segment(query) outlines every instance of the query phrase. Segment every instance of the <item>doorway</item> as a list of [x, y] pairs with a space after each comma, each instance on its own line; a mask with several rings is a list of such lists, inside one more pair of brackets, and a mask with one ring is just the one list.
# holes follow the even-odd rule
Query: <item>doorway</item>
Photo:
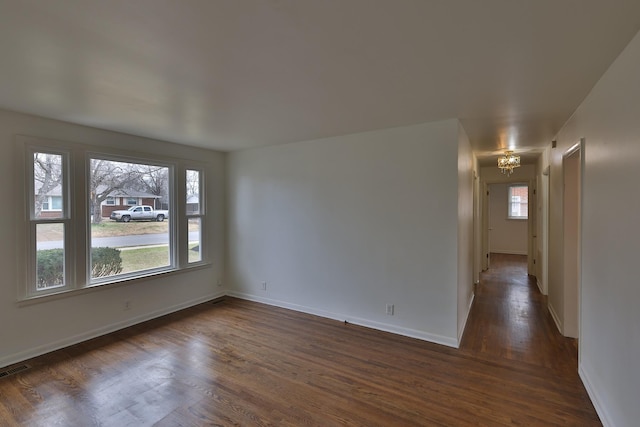
[[581, 225], [582, 176], [583, 162], [583, 152], [584, 138], [571, 148], [563, 155], [563, 253], [564, 275], [564, 311], [565, 315], [563, 335], [570, 337], [578, 338], [580, 321], [580, 283], [581, 255], [580, 251]]
[[487, 184], [486, 203], [486, 251], [485, 270], [489, 268], [491, 253], [518, 255], [528, 255], [529, 231], [529, 186], [527, 182], [504, 182]]

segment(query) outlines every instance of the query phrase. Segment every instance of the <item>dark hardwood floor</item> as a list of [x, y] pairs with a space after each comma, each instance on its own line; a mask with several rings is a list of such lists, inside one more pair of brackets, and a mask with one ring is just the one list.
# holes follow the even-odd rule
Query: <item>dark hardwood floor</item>
[[201, 425], [242, 426], [332, 426], [337, 425], [392, 426], [538, 425], [579, 426], [601, 425], [576, 372], [576, 343], [559, 335], [547, 311], [546, 301], [529, 278], [521, 258], [495, 255], [491, 269], [482, 276], [460, 350], [233, 298], [217, 303], [207, 303], [27, 361], [31, 369], [0, 379], [0, 425], [58, 426], [197, 426]]
[[482, 358], [490, 359], [503, 358], [533, 364], [555, 372], [559, 375], [567, 372], [572, 377], [577, 371], [577, 340], [563, 337], [559, 332], [547, 308], [547, 297], [541, 294], [537, 286], [535, 278], [527, 275], [527, 256], [500, 254], [491, 254], [491, 269], [482, 273], [480, 285], [476, 288], [474, 305], [469, 317], [461, 345], [461, 350]]

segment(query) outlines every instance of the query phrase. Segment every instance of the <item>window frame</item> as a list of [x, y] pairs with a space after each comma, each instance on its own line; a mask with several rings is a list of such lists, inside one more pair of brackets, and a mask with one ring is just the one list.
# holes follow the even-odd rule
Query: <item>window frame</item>
[[[75, 256], [74, 246], [67, 243], [71, 240], [73, 230], [72, 221], [71, 179], [72, 173], [71, 150], [63, 146], [53, 147], [33, 144], [25, 148], [25, 175], [27, 183], [25, 213], [24, 217], [27, 221], [26, 229], [27, 240], [26, 244], [27, 248], [26, 264], [27, 268], [24, 284], [23, 295], [27, 298], [31, 298], [61, 293], [71, 289], [74, 282], [73, 260]], [[37, 289], [37, 229], [39, 224], [63, 224], [63, 285], [44, 289]], [[61, 156], [61, 168], [62, 182], [61, 186], [62, 210], [41, 210], [41, 212], [61, 212], [60, 217], [36, 217], [34, 158], [35, 153], [43, 153]], [[49, 208], [51, 203], [50, 197], [48, 197]]]
[[[153, 275], [172, 272], [180, 269], [178, 261], [176, 221], [169, 222], [169, 265], [151, 268], [134, 272], [117, 274], [117, 275], [94, 278], [91, 275], [91, 250], [92, 246], [91, 239], [91, 223], [88, 219], [86, 225], [87, 231], [86, 241], [87, 249], [86, 277], [85, 279], [86, 287], [92, 287], [106, 285]], [[91, 178], [91, 159], [97, 159], [118, 162], [165, 167], [168, 168], [169, 211], [175, 211], [175, 188], [174, 179], [176, 166], [176, 162], [167, 161], [166, 159], [160, 159], [148, 157], [142, 157], [138, 155], [118, 154], [111, 154], [104, 151], [91, 150], [86, 152], [84, 158], [85, 171], [86, 178], [85, 182]], [[127, 206], [136, 206], [142, 211], [144, 210], [135, 197], [136, 203], [133, 205], [128, 204], [129, 200], [135, 198], [126, 196]], [[88, 188], [85, 197], [89, 203], [89, 199]]]
[[[16, 241], [18, 285], [17, 300], [23, 302], [87, 291], [105, 286], [126, 285], [160, 275], [177, 274], [194, 268], [211, 265], [211, 260], [207, 257], [209, 243], [206, 238], [204, 214], [201, 223], [201, 260], [196, 263], [188, 263], [188, 243], [188, 220], [184, 204], [179, 202], [186, 199], [185, 179], [187, 164], [201, 171], [201, 188], [204, 188], [204, 164], [193, 165], [192, 161], [149, 153], [129, 152], [108, 147], [59, 141], [36, 137], [16, 135], [16, 158], [21, 166], [16, 169], [19, 192], [24, 201], [15, 205], [16, 218], [24, 218], [23, 233], [18, 232]], [[169, 190], [170, 266], [114, 276], [101, 280], [91, 280], [91, 228], [89, 198], [90, 161], [92, 157], [143, 164], [148, 164], [169, 167]], [[63, 218], [33, 218], [35, 210], [34, 157], [35, 152], [63, 154], [63, 182], [62, 186]], [[36, 260], [37, 256], [36, 229], [38, 223], [64, 223], [64, 285], [47, 289], [36, 289]], [[207, 203], [204, 193], [200, 195], [202, 207]]]
[[[206, 251], [209, 246], [205, 243], [206, 217], [207, 212], [206, 205], [206, 198], [204, 195], [206, 190], [205, 185], [205, 167], [202, 165], [198, 165], [191, 163], [185, 165], [181, 178], [185, 180], [183, 186], [184, 192], [183, 207], [185, 214], [187, 228], [186, 233], [187, 238], [185, 246], [186, 257], [181, 261], [190, 266], [196, 266], [206, 263], [207, 256]], [[199, 231], [200, 233], [200, 260], [191, 262], [188, 261], [189, 249], [189, 232], [188, 227], [190, 219], [199, 219], [200, 227]], [[189, 171], [194, 171], [198, 172], [198, 205], [199, 207], [197, 212], [190, 212], [187, 208], [188, 201], [187, 182], [187, 175]]]
[[[507, 219], [512, 220], [528, 220], [529, 216], [528, 196], [529, 194], [529, 185], [526, 183], [513, 183], [507, 185]], [[512, 215], [512, 201], [512, 197], [521, 197], [519, 196], [512, 196], [512, 188], [527, 188], [527, 210], [526, 215]], [[524, 204], [520, 201], [517, 201], [518, 204]]]

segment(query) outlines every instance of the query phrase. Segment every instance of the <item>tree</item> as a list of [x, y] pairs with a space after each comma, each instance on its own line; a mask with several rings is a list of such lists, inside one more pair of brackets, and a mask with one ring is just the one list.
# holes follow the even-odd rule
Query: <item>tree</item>
[[40, 216], [43, 204], [47, 199], [53, 189], [62, 184], [63, 177], [62, 168], [62, 156], [58, 154], [44, 153], [35, 152], [34, 155], [34, 189], [36, 194], [35, 201], [35, 214], [36, 218]]
[[186, 175], [187, 197], [196, 195], [195, 196], [199, 195], [200, 191], [200, 172], [196, 170], [186, 170]]
[[140, 179], [141, 173], [138, 168], [140, 165], [129, 163], [113, 161], [101, 159], [91, 159], [91, 167], [89, 183], [89, 193], [92, 218], [92, 223], [100, 223], [102, 218], [101, 205], [104, 200], [115, 191], [130, 188]]
[[[169, 175], [167, 167], [148, 165], [137, 165], [140, 175], [136, 187], [143, 191], [160, 197], [160, 200], [168, 200], [168, 185]], [[156, 205], [154, 208], [158, 208]]]

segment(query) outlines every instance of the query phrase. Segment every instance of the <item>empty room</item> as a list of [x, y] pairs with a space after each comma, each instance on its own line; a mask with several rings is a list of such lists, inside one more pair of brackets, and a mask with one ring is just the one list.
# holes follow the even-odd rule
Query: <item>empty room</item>
[[0, 191], [4, 214], [0, 229], [0, 426], [252, 426], [415, 426], [515, 425], [636, 426], [640, 417], [640, 348], [637, 271], [640, 164], [640, 3], [632, 1], [318, 0], [1, 0], [0, 5]]

